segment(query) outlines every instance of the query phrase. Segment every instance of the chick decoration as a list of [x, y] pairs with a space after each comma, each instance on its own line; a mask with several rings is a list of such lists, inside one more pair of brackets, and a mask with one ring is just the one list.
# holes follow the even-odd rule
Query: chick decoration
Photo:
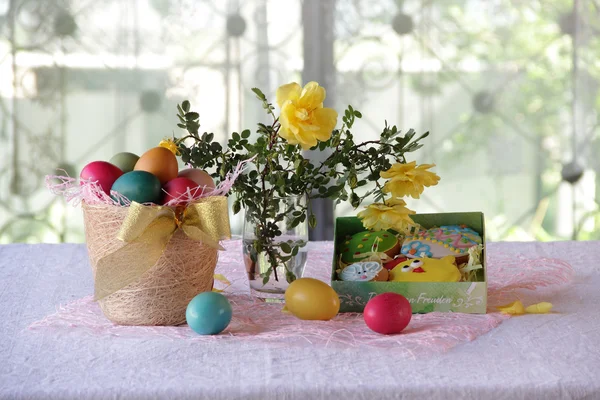
[[447, 256], [440, 259], [426, 258], [416, 258], [407, 260], [399, 264], [390, 271], [390, 281], [403, 282], [457, 282], [461, 279], [461, 275], [456, 265], [454, 256]]

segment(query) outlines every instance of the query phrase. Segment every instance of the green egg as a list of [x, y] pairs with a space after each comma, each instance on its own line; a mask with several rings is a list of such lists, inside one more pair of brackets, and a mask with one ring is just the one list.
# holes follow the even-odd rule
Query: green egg
[[116, 166], [121, 169], [125, 173], [130, 172], [134, 170], [134, 167], [140, 157], [130, 152], [122, 152], [113, 156], [109, 161], [112, 164]]
[[[140, 203], [159, 203], [162, 197], [161, 184], [157, 177], [150, 173], [145, 171], [131, 171], [120, 176], [114, 183], [110, 191], [115, 191], [124, 196], [132, 202], [134, 201]], [[115, 196], [111, 196], [116, 200], [118, 200]]]

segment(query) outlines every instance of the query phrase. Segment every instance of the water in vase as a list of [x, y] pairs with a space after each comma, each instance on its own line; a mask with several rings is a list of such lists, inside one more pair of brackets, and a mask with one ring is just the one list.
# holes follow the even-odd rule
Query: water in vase
[[[251, 289], [259, 293], [281, 294], [285, 292], [289, 284], [286, 278], [286, 268], [293, 273], [297, 279], [303, 276], [305, 266], [307, 258], [307, 250], [306, 246], [299, 248], [298, 254], [284, 264], [280, 264], [277, 268], [277, 281], [275, 278], [275, 272], [271, 273], [269, 281], [263, 285], [263, 279], [261, 275], [268, 271], [270, 264], [266, 253], [262, 253], [258, 255], [256, 262], [251, 261], [250, 252], [253, 245], [253, 239], [243, 239], [243, 249], [244, 261]], [[299, 238], [296, 237], [281, 236], [277, 238], [278, 242], [283, 242], [291, 240], [294, 241]], [[285, 253], [280, 254], [287, 255]]]

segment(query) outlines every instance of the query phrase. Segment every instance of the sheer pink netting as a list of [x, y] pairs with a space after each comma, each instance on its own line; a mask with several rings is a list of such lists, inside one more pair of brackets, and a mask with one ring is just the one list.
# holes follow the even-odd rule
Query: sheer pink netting
[[[230, 325], [222, 334], [214, 336], [199, 336], [185, 325], [174, 327], [137, 327], [116, 325], [107, 320], [91, 296], [57, 307], [57, 312], [31, 325], [29, 329], [50, 331], [61, 330], [80, 335], [106, 335], [122, 337], [163, 337], [172, 340], [187, 340], [201, 342], [226, 341], [265, 342], [272, 346], [317, 346], [347, 348], [385, 348], [412, 357], [446, 351], [463, 342], [472, 340], [498, 326], [508, 316], [495, 312], [494, 307], [508, 301], [512, 301], [524, 291], [534, 291], [539, 288], [558, 289], [572, 281], [573, 269], [566, 262], [555, 259], [528, 259], [517, 257], [488, 256], [489, 308], [487, 315], [448, 313], [431, 313], [423, 315], [414, 315], [410, 324], [401, 334], [387, 336], [376, 334], [368, 329], [360, 314], [340, 314], [331, 321], [302, 321], [282, 311], [282, 304], [266, 303], [250, 298], [240, 241], [225, 242], [226, 251], [221, 253], [216, 273], [225, 275], [231, 282], [224, 292], [232, 303], [234, 316]], [[305, 275], [328, 281], [332, 254], [332, 243], [311, 243]]]

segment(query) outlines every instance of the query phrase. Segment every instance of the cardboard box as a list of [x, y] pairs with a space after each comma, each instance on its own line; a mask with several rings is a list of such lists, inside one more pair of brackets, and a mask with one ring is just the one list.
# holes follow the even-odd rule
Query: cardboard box
[[[378, 294], [389, 292], [400, 293], [410, 301], [414, 313], [443, 312], [486, 313], [487, 301], [487, 289], [485, 257], [485, 247], [482, 256], [483, 269], [477, 270], [476, 281], [472, 282], [366, 282], [344, 281], [337, 280], [336, 269], [338, 268], [337, 257], [339, 246], [347, 237], [365, 230], [360, 220], [355, 217], [338, 217], [335, 222], [334, 241], [334, 253], [331, 276], [331, 285], [338, 294], [341, 302], [340, 312], [362, 312], [368, 300]], [[484, 215], [479, 212], [458, 213], [417, 214], [412, 216], [413, 220], [425, 228], [447, 225], [458, 225], [465, 224], [480, 234], [485, 246], [485, 234]]]

